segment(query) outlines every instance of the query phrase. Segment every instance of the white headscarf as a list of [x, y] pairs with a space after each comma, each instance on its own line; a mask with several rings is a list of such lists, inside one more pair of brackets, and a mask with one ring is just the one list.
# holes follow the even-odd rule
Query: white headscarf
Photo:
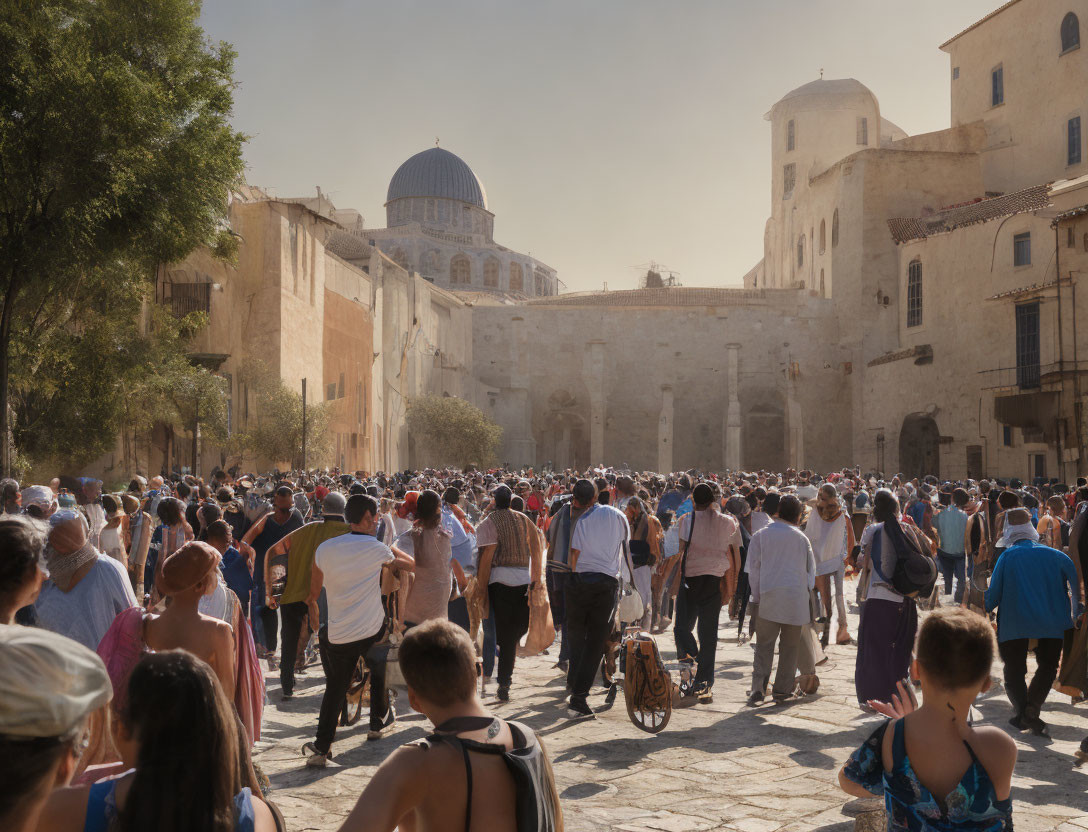
[[1013, 545], [1015, 542], [1026, 539], [1036, 542], [1040, 539], [1039, 533], [1030, 521], [1019, 525], [1005, 524], [1003, 531], [1001, 544], [1004, 548]]

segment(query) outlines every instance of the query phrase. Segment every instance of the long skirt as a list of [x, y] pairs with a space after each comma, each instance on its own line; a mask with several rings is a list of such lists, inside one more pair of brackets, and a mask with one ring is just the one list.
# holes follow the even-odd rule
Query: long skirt
[[856, 695], [861, 704], [873, 699], [888, 702], [896, 691], [896, 683], [908, 676], [917, 630], [917, 608], [913, 599], [907, 598], [900, 602], [870, 598], [862, 606], [859, 631], [855, 678]]

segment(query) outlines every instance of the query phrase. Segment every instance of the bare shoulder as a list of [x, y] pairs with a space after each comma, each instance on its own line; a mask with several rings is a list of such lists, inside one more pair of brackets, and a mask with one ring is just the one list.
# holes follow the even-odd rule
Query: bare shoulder
[[995, 776], [1000, 772], [1006, 772], [1011, 775], [1017, 758], [1018, 751], [1015, 741], [1004, 731], [1000, 728], [995, 726], [980, 726], [973, 729], [969, 741], [971, 747], [991, 776]]
[[90, 790], [89, 785], [74, 787], [55, 788], [50, 794], [38, 822], [38, 830], [51, 830], [82, 829], [85, 821]]

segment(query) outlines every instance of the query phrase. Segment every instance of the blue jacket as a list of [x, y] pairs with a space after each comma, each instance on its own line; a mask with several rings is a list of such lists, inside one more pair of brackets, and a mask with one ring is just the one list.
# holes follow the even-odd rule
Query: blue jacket
[[1026, 638], [1062, 638], [1065, 632], [1073, 627], [1073, 608], [1080, 615], [1079, 584], [1076, 569], [1072, 560], [1062, 552], [1030, 540], [1021, 540], [1004, 550], [998, 559], [985, 594], [985, 605], [988, 612], [998, 608], [998, 640], [1002, 642]]

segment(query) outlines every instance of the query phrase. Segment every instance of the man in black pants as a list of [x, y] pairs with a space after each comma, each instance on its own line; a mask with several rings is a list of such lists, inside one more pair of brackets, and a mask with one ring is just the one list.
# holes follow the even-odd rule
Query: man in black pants
[[568, 714], [573, 718], [594, 717], [594, 712], [587, 702], [587, 696], [602, 659], [616, 609], [624, 548], [629, 539], [629, 526], [625, 514], [609, 505], [595, 504], [596, 488], [591, 481], [583, 479], [574, 484], [573, 499], [578, 507], [590, 507], [581, 516], [573, 531], [570, 547], [570, 574], [565, 591], [566, 615], [570, 656], [567, 680], [570, 691]]
[[[373, 536], [377, 526], [377, 503], [369, 495], [353, 495], [346, 503], [345, 518], [350, 526], [350, 533], [330, 539], [318, 546], [315, 556], [309, 601], [314, 603], [324, 586], [328, 603], [328, 624], [319, 631], [322, 662], [326, 676], [326, 686], [321, 703], [316, 739], [304, 746], [307, 767], [324, 767], [332, 757], [331, 746], [353, 673], [359, 660], [385, 635], [385, 614], [381, 593], [382, 569], [387, 566], [396, 570], [411, 571], [415, 563], [407, 555], [390, 549]], [[388, 702], [384, 662], [366, 661], [370, 672], [370, 729], [367, 740], [379, 739], [395, 721], [395, 712]]]

